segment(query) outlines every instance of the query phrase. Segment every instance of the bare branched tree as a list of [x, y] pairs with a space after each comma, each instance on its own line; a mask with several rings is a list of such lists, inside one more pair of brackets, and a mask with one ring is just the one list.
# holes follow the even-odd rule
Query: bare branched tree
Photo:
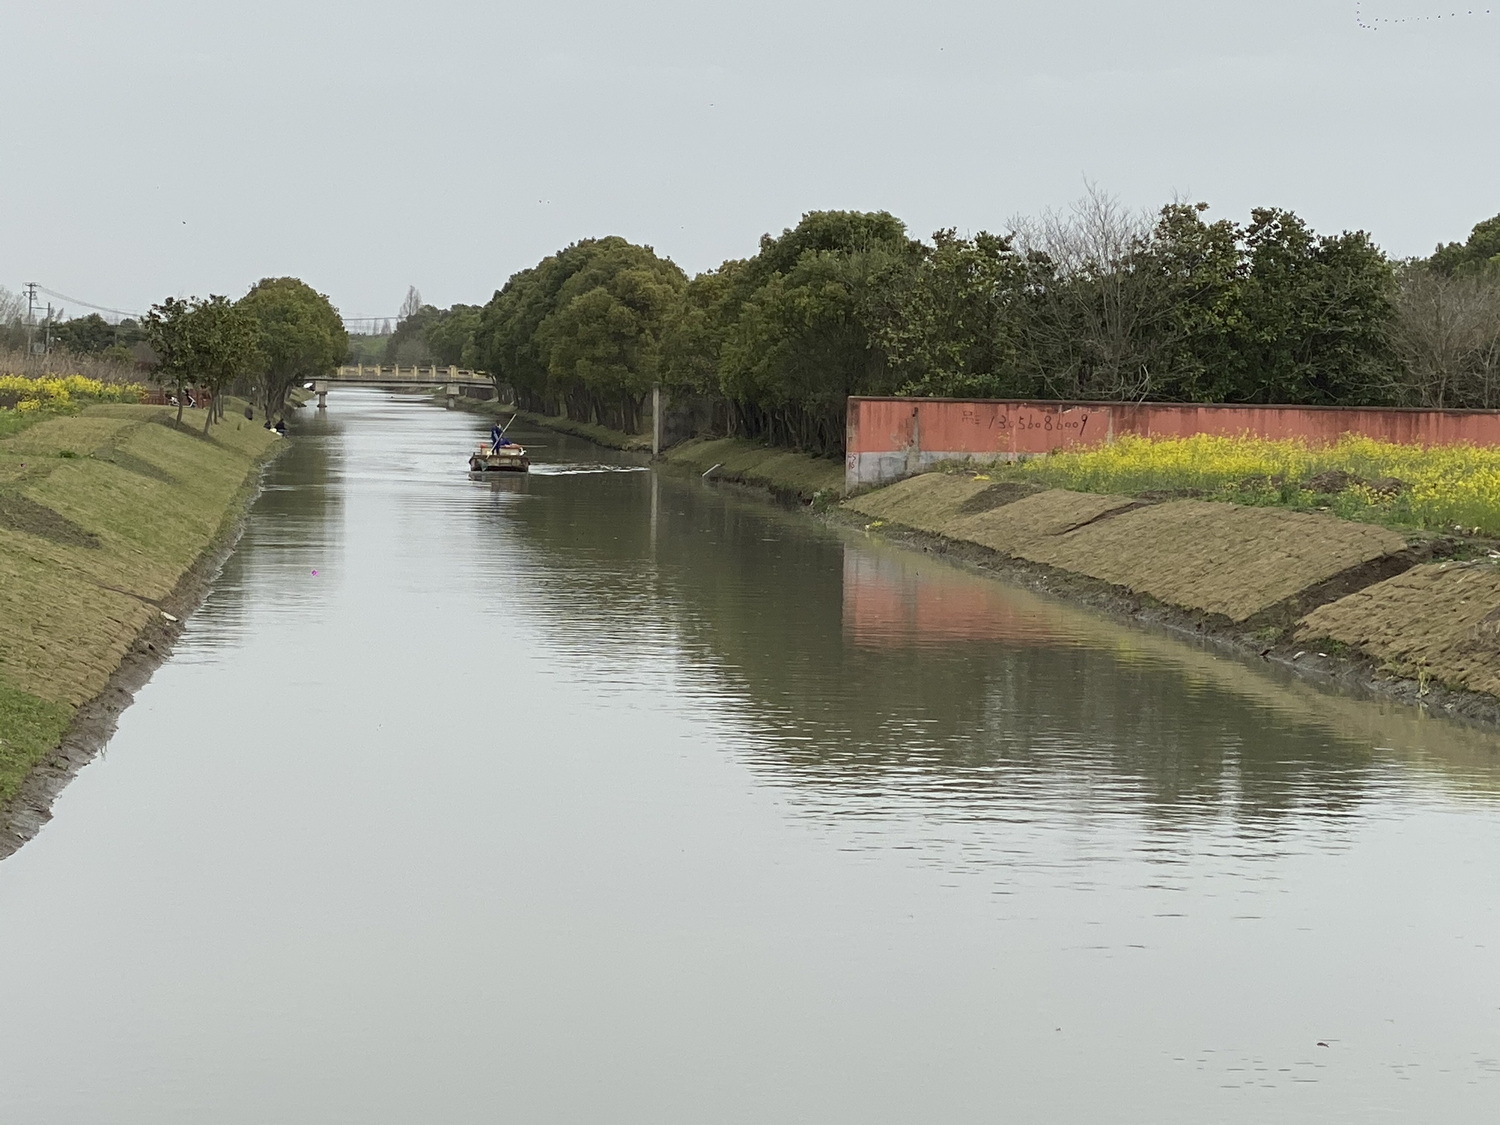
[[1421, 405], [1432, 407], [1494, 407], [1500, 404], [1500, 272], [1446, 275], [1420, 265], [1405, 270], [1399, 288], [1390, 340], [1403, 370], [1402, 396]]
[[27, 301], [23, 295], [11, 291], [0, 285], [0, 324], [8, 324], [24, 318], [27, 311]]
[[423, 304], [421, 294], [415, 286], [409, 286], [408, 292], [400, 308], [397, 322], [397, 326], [420, 311]]
[[1157, 220], [1154, 212], [1129, 210], [1090, 183], [1084, 196], [1064, 212], [1046, 211], [1037, 219], [1013, 219], [1014, 244], [1028, 262], [1030, 310], [1022, 330], [1040, 380], [1058, 397], [1139, 400], [1152, 393], [1164, 328], [1171, 322], [1177, 294], [1147, 264]]
[[24, 319], [28, 311], [27, 298], [0, 285], [0, 347], [19, 349], [24, 345], [25, 335]]

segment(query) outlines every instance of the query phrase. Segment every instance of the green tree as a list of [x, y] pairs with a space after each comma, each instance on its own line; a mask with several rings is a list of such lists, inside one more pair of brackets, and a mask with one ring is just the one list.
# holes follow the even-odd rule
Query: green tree
[[172, 297], [153, 307], [147, 319], [147, 337], [158, 358], [156, 373], [157, 380], [176, 389], [178, 402], [177, 423], [181, 424], [183, 406], [189, 386], [205, 387], [213, 397], [205, 410], [204, 433], [222, 413], [222, 396], [227, 386], [253, 369], [258, 359], [259, 329], [250, 314], [223, 296], [212, 295], [206, 299], [179, 300]]
[[294, 277], [262, 279], [237, 304], [255, 319], [259, 334], [256, 384], [268, 422], [284, 407], [287, 395], [296, 384], [328, 375], [341, 361], [348, 349], [347, 335], [340, 316], [328, 298]]
[[444, 315], [440, 310], [430, 305], [420, 305], [406, 314], [398, 321], [394, 332], [385, 341], [384, 362], [396, 364], [428, 364], [434, 362], [426, 334], [427, 329]]
[[130, 348], [121, 342], [108, 346], [99, 354], [102, 360], [124, 367], [130, 367], [135, 365], [136, 359]]
[[144, 326], [147, 342], [157, 357], [152, 375], [160, 385], [175, 389], [177, 402], [176, 424], [181, 425], [187, 388], [196, 380], [195, 357], [191, 318], [192, 306], [190, 301], [169, 297], [161, 303], [153, 305], [145, 320]]
[[652, 249], [612, 236], [578, 242], [513, 276], [482, 310], [473, 334], [472, 354], [501, 387], [510, 386], [524, 407], [633, 430], [638, 426], [644, 397], [659, 376], [661, 340], [686, 280], [678, 266], [657, 256]]
[[947, 397], [1010, 397], [1034, 393], [1034, 387], [1018, 368], [1016, 330], [1017, 306], [1024, 298], [1025, 266], [1012, 247], [1012, 239], [981, 232], [972, 239], [959, 238], [953, 229], [934, 232], [932, 247], [921, 246], [917, 266], [894, 277], [888, 293], [889, 307], [875, 334], [902, 380], [902, 394]]
[[548, 362], [538, 342], [538, 332], [543, 321], [554, 310], [560, 290], [570, 276], [585, 264], [592, 242], [587, 240], [574, 244], [513, 275], [483, 308], [475, 335], [475, 348], [481, 366], [490, 372], [499, 392], [511, 388], [524, 408], [555, 414], [562, 403], [549, 383]]
[[629, 432], [638, 431], [643, 401], [659, 377], [660, 344], [667, 317], [687, 282], [677, 265], [657, 257], [650, 247], [637, 246], [612, 236], [591, 245], [586, 260], [558, 290], [554, 308], [537, 329], [538, 344], [546, 358], [548, 374], [554, 385], [561, 389], [575, 412]]
[[698, 274], [688, 282], [668, 314], [663, 328], [661, 370], [663, 383], [676, 392], [700, 395], [717, 395], [720, 389], [720, 364], [723, 344], [741, 301], [734, 298], [740, 287], [737, 276], [745, 267], [743, 260], [729, 260], [714, 270]]
[[1167, 313], [1149, 322], [1144, 352], [1150, 373], [1151, 397], [1161, 400], [1192, 401], [1227, 401], [1235, 396], [1234, 334], [1242, 323], [1241, 299], [1247, 266], [1241, 243], [1242, 229], [1230, 220], [1204, 221], [1207, 203], [1172, 203], [1162, 209], [1150, 236], [1132, 257], [1131, 267], [1155, 290], [1157, 302]]
[[1493, 269], [1500, 270], [1500, 214], [1474, 225], [1466, 242], [1440, 245], [1429, 260], [1431, 267], [1441, 274], [1450, 275], [1461, 272], [1479, 272]]
[[116, 342], [116, 328], [96, 312], [86, 316], [75, 318], [56, 325], [51, 332], [55, 341], [64, 350], [80, 355], [100, 354]]
[[1396, 289], [1393, 265], [1363, 231], [1318, 237], [1297, 215], [1276, 208], [1255, 209], [1243, 236], [1249, 259], [1234, 346], [1238, 368], [1232, 401], [1339, 405], [1366, 404], [1388, 400], [1391, 371], [1388, 332]]
[[763, 236], [759, 254], [725, 272], [716, 307], [703, 323], [714, 325], [720, 393], [728, 400], [730, 431], [818, 453], [833, 453], [842, 450], [848, 395], [890, 393], [899, 382], [882, 338], [892, 306], [891, 293], [920, 259], [920, 244], [908, 238], [903, 223], [887, 212], [810, 212], [779, 237]]
[[254, 318], [246, 309], [222, 296], [212, 295], [205, 300], [196, 302], [189, 315], [194, 367], [200, 383], [208, 388], [212, 395], [206, 414], [204, 429], [205, 434], [214, 420], [224, 415], [223, 396], [231, 385], [255, 369], [260, 358], [260, 329]]
[[474, 337], [479, 324], [481, 308], [475, 305], [456, 304], [450, 308], [441, 311], [423, 327], [423, 335], [432, 362], [447, 366], [472, 366], [474, 358]]

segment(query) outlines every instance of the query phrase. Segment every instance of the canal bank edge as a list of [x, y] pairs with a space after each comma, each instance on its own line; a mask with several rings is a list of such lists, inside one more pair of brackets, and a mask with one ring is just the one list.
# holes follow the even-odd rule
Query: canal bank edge
[[673, 447], [662, 455], [668, 464], [693, 471], [714, 481], [729, 482], [767, 491], [780, 500], [807, 503], [832, 503], [841, 495], [844, 471], [843, 463], [737, 438], [694, 438]]
[[[691, 438], [662, 451], [662, 462], [709, 476], [715, 481], [735, 483], [767, 491], [778, 499], [808, 503], [836, 500], [842, 490], [844, 474], [843, 461], [813, 456], [742, 439], [739, 438]], [[602, 447], [626, 451], [650, 453], [650, 435], [633, 435], [591, 423], [518, 411], [497, 402], [458, 398], [455, 407], [489, 417], [518, 417], [522, 422], [582, 438]]]
[[206, 438], [193, 426], [175, 427], [171, 409], [146, 406], [101, 406], [42, 422], [0, 443], [0, 613], [7, 623], [0, 652], [0, 859], [16, 851], [47, 822], [55, 796], [107, 743], [121, 713], [170, 652], [186, 617], [198, 607], [242, 531], [249, 505], [259, 493], [263, 467], [286, 446], [262, 425], [242, 419], [243, 403], [229, 403], [226, 418]]
[[962, 562], [1030, 588], [1286, 666], [1307, 676], [1493, 727], [1500, 726], [1500, 566], [1490, 557], [1462, 559], [1463, 544], [1434, 535], [1400, 533], [1325, 515], [1193, 500], [1149, 501], [990, 481], [966, 474], [925, 474], [853, 497], [830, 511], [835, 521]]

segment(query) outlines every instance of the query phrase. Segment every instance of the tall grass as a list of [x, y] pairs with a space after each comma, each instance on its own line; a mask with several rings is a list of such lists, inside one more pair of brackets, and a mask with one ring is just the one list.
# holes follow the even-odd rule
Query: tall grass
[[142, 379], [142, 373], [133, 364], [121, 363], [94, 356], [55, 351], [45, 355], [30, 355], [23, 351], [0, 349], [0, 375], [14, 375], [34, 378], [53, 374], [79, 374], [106, 384], [120, 384], [137, 383]]
[[1152, 439], [1128, 436], [1094, 449], [1061, 452], [1019, 463], [1007, 473], [1050, 486], [1086, 491], [1131, 494], [1161, 491], [1243, 503], [1329, 510], [1346, 518], [1436, 530], [1500, 535], [1500, 449], [1467, 445], [1433, 446], [1403, 445], [1348, 435], [1332, 447], [1314, 448], [1300, 441], [1200, 435], [1184, 438]]

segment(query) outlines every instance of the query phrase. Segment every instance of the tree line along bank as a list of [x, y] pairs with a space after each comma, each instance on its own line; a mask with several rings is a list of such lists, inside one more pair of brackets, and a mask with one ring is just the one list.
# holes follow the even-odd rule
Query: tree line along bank
[[349, 340], [340, 315], [328, 298], [295, 277], [264, 278], [236, 301], [221, 295], [183, 299], [168, 297], [143, 318], [111, 325], [96, 314], [46, 326], [50, 346], [67, 357], [26, 355], [22, 350], [35, 331], [5, 306], [8, 294], [0, 293], [0, 346], [8, 346], [12, 354], [0, 358], [17, 373], [42, 374], [66, 368], [85, 369], [116, 382], [131, 380], [144, 367], [157, 384], [174, 392], [180, 405], [192, 387], [208, 391], [215, 406], [203, 416], [205, 431], [222, 415], [224, 394], [242, 395], [260, 407], [268, 422], [282, 409], [293, 386], [328, 374], [348, 353]]
[[389, 343], [425, 360], [488, 370], [526, 409], [638, 433], [653, 385], [693, 407], [693, 428], [831, 455], [842, 450], [847, 395], [878, 395], [1457, 407], [1500, 407], [1500, 216], [1479, 223], [1465, 242], [1443, 245], [1428, 259], [1392, 260], [1363, 232], [1320, 235], [1289, 210], [1256, 208], [1245, 223], [1208, 218], [1206, 204], [1171, 203], [1152, 214], [1134, 214], [1092, 191], [1069, 210], [1015, 221], [1006, 235], [936, 232], [928, 242], [912, 238], [901, 220], [885, 212], [814, 211], [778, 236], [763, 236], [757, 252], [690, 278], [671, 261], [616, 236], [581, 240], [517, 273], [484, 305], [410, 308]]

